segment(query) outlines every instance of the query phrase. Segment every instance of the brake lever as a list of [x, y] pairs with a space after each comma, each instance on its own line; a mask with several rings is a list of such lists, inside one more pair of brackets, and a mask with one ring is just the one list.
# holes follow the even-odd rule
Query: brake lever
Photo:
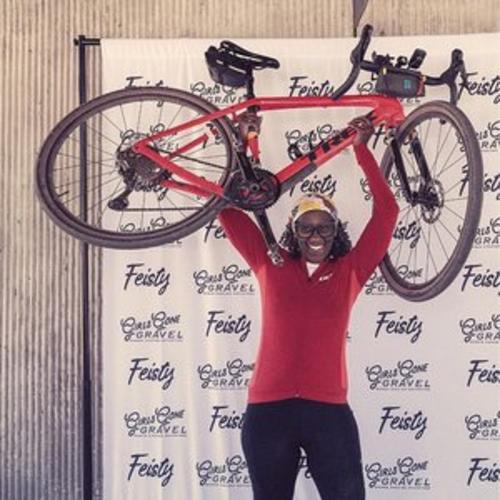
[[361, 35], [360, 40], [356, 46], [352, 51], [350, 56], [350, 60], [353, 65], [359, 65], [364, 58], [367, 49], [370, 43], [373, 30], [373, 27], [368, 24], [363, 27]]
[[449, 86], [450, 92], [450, 102], [455, 106], [461, 94], [463, 86], [458, 94], [457, 90], [456, 79], [458, 74], [460, 73], [463, 80], [463, 76], [461, 72], [462, 66], [465, 70], [463, 59], [463, 52], [459, 49], [454, 49], [452, 52], [451, 62], [449, 67], [442, 73], [439, 79]]
[[462, 61], [459, 68], [459, 73], [462, 81], [461, 82], [457, 98], [457, 101], [461, 96], [465, 88], [468, 92], [469, 90], [469, 81], [468, 79], [469, 73], [467, 73], [465, 66], [465, 64], [462, 59]]

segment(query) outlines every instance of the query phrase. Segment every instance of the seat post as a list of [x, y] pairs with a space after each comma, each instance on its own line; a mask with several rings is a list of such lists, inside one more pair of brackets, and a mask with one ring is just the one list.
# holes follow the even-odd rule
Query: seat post
[[255, 97], [254, 90], [254, 80], [253, 73], [251, 69], [249, 69], [247, 73], [248, 75], [248, 79], [246, 85], [246, 91], [247, 99], [252, 99]]

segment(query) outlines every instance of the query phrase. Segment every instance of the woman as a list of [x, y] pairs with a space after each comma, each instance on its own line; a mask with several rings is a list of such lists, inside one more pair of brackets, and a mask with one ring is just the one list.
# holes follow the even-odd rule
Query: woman
[[219, 218], [227, 236], [255, 272], [260, 286], [262, 305], [262, 331], [256, 364], [249, 390], [248, 402], [242, 434], [242, 443], [249, 470], [255, 500], [292, 500], [301, 448], [305, 451], [310, 472], [323, 500], [364, 500], [364, 490], [359, 439], [356, 423], [347, 401], [347, 381], [345, 357], [345, 344], [350, 312], [357, 295], [386, 252], [397, 218], [398, 206], [366, 144], [373, 131], [372, 123], [360, 117], [350, 123], [357, 131], [353, 144], [357, 160], [362, 168], [373, 196], [372, 215], [356, 245], [352, 248], [332, 202], [318, 194], [302, 198], [293, 209], [282, 243], [288, 248], [281, 251], [284, 261], [283, 267], [274, 266], [267, 255], [266, 246], [258, 228], [245, 213], [231, 208], [222, 211]]

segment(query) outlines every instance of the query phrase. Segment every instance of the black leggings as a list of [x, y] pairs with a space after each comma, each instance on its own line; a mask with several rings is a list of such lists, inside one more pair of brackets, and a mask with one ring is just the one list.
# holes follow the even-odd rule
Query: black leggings
[[247, 462], [255, 500], [292, 500], [298, 470], [301, 448], [305, 451], [309, 470], [323, 500], [361, 500], [365, 498], [358, 429], [350, 407], [346, 404], [333, 404], [301, 399], [288, 399], [280, 401], [248, 405], [242, 430], [242, 445]]

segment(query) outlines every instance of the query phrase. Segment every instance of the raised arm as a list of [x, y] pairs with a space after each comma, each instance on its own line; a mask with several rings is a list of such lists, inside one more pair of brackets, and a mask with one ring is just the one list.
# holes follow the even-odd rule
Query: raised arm
[[364, 284], [380, 262], [384, 256], [390, 243], [399, 211], [399, 207], [393, 194], [386, 182], [375, 159], [364, 142], [354, 146], [356, 158], [366, 177], [373, 199], [372, 215], [355, 246], [351, 252], [351, 256], [355, 272], [360, 286]]
[[261, 232], [259, 228], [247, 214], [240, 210], [232, 208], [225, 208], [219, 213], [218, 218], [228, 238], [234, 246], [254, 271], [257, 271], [267, 258], [267, 248]]

